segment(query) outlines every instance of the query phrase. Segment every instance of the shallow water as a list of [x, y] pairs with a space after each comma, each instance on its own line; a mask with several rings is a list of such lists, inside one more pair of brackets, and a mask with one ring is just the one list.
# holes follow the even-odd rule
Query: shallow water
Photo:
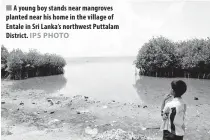
[[[133, 61], [136, 57], [128, 57], [126, 58], [81, 58], [67, 59], [67, 65], [65, 68], [65, 74], [56, 76], [40, 77], [32, 78], [25, 80], [15, 81], [11, 89], [18, 90], [29, 90], [33, 89], [38, 90], [42, 90], [47, 93], [57, 95], [64, 94], [64, 96], [85, 95], [100, 100], [114, 100], [122, 102], [132, 102], [136, 103], [143, 104], [159, 105], [161, 102], [164, 95], [170, 92], [170, 84], [172, 80], [177, 79], [181, 79], [185, 81], [188, 85], [188, 89], [186, 93], [183, 97], [188, 104], [209, 104], [210, 96], [210, 80], [189, 79], [183, 78], [157, 78], [153, 77], [139, 76], [135, 75], [135, 66], [133, 65]], [[199, 100], [194, 100], [194, 97], [198, 97]]]

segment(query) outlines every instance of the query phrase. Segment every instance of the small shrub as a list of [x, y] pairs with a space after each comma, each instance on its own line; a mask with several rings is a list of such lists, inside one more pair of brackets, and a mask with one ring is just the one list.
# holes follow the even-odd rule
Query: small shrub
[[6, 74], [6, 70], [5, 72], [7, 65], [6, 66], [7, 61], [7, 58], [9, 54], [8, 50], [2, 45], [1, 48], [1, 77], [4, 77]]

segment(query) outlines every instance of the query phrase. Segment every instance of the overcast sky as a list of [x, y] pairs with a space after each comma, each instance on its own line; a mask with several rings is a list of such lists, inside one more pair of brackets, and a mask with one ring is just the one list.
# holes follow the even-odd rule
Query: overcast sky
[[[174, 41], [195, 38], [203, 38], [210, 37], [210, 1], [185, 1], [177, 0], [179, 1], [141, 0], [70, 0], [17, 0], [1, 0], [1, 25], [0, 23], [1, 31], [1, 38], [0, 43], [2, 44], [10, 50], [14, 48], [19, 48], [25, 51], [28, 51], [30, 47], [36, 49], [43, 53], [56, 53], [66, 57], [71, 57], [102, 56], [135, 56], [142, 45], [152, 37], [162, 35]], [[112, 23], [121, 25], [119, 30], [74, 30], [60, 31], [63, 32], [67, 32], [70, 34], [70, 38], [66, 39], [5, 39], [5, 16], [9, 13], [5, 11], [5, 4], [29, 5], [64, 5], [76, 5], [80, 6], [85, 5], [95, 6], [102, 5], [113, 6], [114, 9], [115, 19]], [[11, 22], [9, 23], [18, 23], [18, 21]], [[44, 23], [50, 23], [50, 21]]]

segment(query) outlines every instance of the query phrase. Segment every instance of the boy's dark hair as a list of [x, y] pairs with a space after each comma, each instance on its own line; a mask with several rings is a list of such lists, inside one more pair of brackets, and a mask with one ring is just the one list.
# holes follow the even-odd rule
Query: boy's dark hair
[[175, 94], [176, 97], [180, 97], [186, 92], [187, 88], [187, 86], [185, 82], [181, 80], [175, 80], [171, 82], [171, 88], [174, 90]]

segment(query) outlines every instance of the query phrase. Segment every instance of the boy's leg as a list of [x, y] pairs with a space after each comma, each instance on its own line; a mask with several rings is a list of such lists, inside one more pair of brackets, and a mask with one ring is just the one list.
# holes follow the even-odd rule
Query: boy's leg
[[171, 134], [168, 130], [164, 130], [163, 133], [163, 140], [173, 140], [173, 135], [171, 135]]
[[163, 133], [163, 140], [183, 140], [183, 136], [177, 136], [173, 134], [166, 130], [164, 130]]
[[178, 140], [183, 140], [183, 136], [176, 136], [175, 139]]

